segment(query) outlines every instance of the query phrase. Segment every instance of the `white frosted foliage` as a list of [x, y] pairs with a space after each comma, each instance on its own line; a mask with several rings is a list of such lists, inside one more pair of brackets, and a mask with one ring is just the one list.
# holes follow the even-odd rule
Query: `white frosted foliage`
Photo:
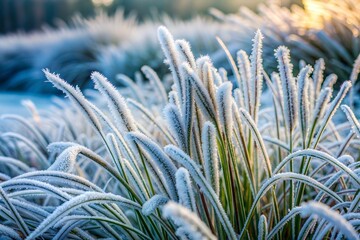
[[194, 212], [196, 212], [196, 206], [194, 194], [193, 189], [191, 182], [189, 173], [186, 169], [181, 167], [177, 171], [175, 177], [176, 175], [176, 187], [179, 197], [179, 203]]
[[304, 217], [312, 216], [316, 216], [320, 217], [324, 219], [331, 224], [349, 239], [353, 239], [356, 240], [360, 239], [358, 234], [351, 224], [347, 221], [341, 215], [336, 212], [332, 210], [327, 206], [323, 204], [317, 202], [311, 201], [312, 202], [304, 203], [302, 206], [301, 216]]
[[195, 239], [210, 239], [215, 240], [216, 238], [211, 232], [209, 228], [193, 213], [189, 210], [173, 202], [169, 202], [164, 206], [163, 211], [163, 215], [165, 218], [169, 218], [173, 220], [177, 226], [183, 227], [190, 236], [190, 238]]
[[127, 105], [126, 101], [115, 88], [104, 76], [97, 72], [93, 72], [91, 78], [95, 84], [95, 88], [99, 90], [106, 99], [108, 103], [109, 108], [115, 121], [117, 127], [124, 131], [132, 131], [136, 130], [135, 122], [131, 113]]
[[202, 130], [202, 147], [204, 159], [204, 165], [205, 175], [206, 179], [210, 182], [217, 195], [219, 195], [220, 189], [220, 179], [219, 162], [217, 154], [216, 131], [215, 127], [212, 123], [208, 122], [206, 122]]
[[149, 138], [143, 134], [135, 132], [128, 133], [128, 138], [134, 141], [143, 149], [151, 156], [151, 160], [155, 162], [158, 168], [159, 168], [167, 182], [165, 183], [167, 186], [173, 200], [177, 200], [178, 196], [175, 188], [176, 182], [175, 184], [175, 179], [176, 167], [169, 158], [158, 145]]
[[360, 138], [360, 125], [359, 120], [358, 120], [353, 112], [350, 107], [346, 105], [342, 105], [341, 108], [346, 115], [347, 118], [351, 125], [353, 132], [358, 136], [356, 137]]
[[287, 125], [289, 132], [293, 132], [296, 126], [298, 110], [297, 107], [297, 88], [295, 83], [295, 79], [293, 76], [293, 66], [290, 61], [290, 53], [289, 49], [284, 46], [280, 46], [275, 52], [275, 56], [278, 61], [278, 67], [283, 90], [284, 97], [283, 101], [284, 103], [285, 117]]
[[147, 201], [143, 204], [142, 209], [142, 213], [146, 216], [148, 216], [154, 213], [155, 211], [155, 210], [164, 205], [169, 201], [169, 199], [161, 195], [156, 195], [152, 197]]
[[224, 82], [217, 90], [216, 95], [216, 99], [218, 111], [218, 115], [222, 129], [224, 133], [230, 139], [231, 139], [233, 128], [233, 118], [231, 109], [232, 99], [233, 99], [232, 94], [232, 84], [229, 82]]

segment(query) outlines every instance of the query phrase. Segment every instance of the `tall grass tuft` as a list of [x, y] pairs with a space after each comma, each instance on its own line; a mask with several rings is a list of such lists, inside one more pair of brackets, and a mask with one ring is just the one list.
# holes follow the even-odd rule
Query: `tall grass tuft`
[[[358, 26], [360, 22], [357, 16], [359, 9], [359, 5], [357, 0], [346, 0], [342, 1], [332, 0], [327, 1], [319, 0], [303, 0], [302, 5], [294, 4], [289, 7], [282, 5], [280, 1], [270, 1], [263, 4], [259, 4], [255, 12], [245, 7], [241, 7], [237, 13], [231, 14], [225, 14], [215, 9], [210, 12], [226, 26], [222, 31], [222, 34], [228, 36], [227, 42], [233, 55], [238, 49], [242, 49], [248, 53], [251, 53], [251, 34], [259, 28], [264, 36], [263, 48], [264, 60], [264, 68], [272, 71], [276, 69], [276, 64], [271, 57], [273, 53], [273, 49], [280, 45], [284, 45], [293, 51], [291, 56], [294, 63], [296, 72], [300, 71], [303, 62], [314, 65], [314, 69], [319, 68], [319, 74], [327, 74], [336, 73], [341, 80], [351, 79], [354, 85], [358, 78], [357, 74], [359, 69], [360, 39]], [[225, 62], [224, 58], [219, 55], [215, 62], [221, 61]], [[320, 57], [322, 60], [314, 64]], [[317, 81], [315, 74], [313, 81]], [[326, 63], [327, 69], [323, 68]], [[357, 89], [353, 91], [359, 91], [359, 87]]]

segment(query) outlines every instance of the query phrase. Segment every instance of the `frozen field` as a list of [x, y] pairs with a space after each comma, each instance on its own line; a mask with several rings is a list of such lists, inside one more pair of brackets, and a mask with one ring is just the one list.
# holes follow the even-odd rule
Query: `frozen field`
[[0, 115], [3, 114], [18, 114], [23, 115], [27, 114], [25, 107], [22, 105], [22, 101], [27, 100], [28, 100], [32, 101], [35, 105], [37, 107], [42, 109], [46, 109], [51, 103], [51, 95], [39, 95], [41, 94], [34, 95], [29, 93], [17, 92], [19, 93], [11, 92], [0, 92]]

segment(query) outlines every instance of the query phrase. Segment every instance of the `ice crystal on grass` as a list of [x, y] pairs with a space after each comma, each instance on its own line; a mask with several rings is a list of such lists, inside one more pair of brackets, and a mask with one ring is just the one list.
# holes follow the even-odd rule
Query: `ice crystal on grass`
[[339, 231], [346, 236], [347, 239], [359, 239], [359, 235], [355, 230], [351, 224], [343, 217], [328, 207], [326, 205], [314, 202], [310, 202], [303, 205], [301, 213], [302, 217], [307, 217], [305, 216], [313, 215], [318, 216], [325, 219], [328, 223], [333, 225], [335, 229]]
[[118, 128], [124, 131], [132, 131], [136, 130], [136, 126], [135, 126], [133, 118], [127, 106], [125, 99], [120, 95], [109, 81], [105, 77], [95, 71], [91, 76], [91, 77], [95, 84], [95, 88], [97, 88], [107, 100], [109, 108], [112, 114]]
[[207, 121], [204, 125], [202, 132], [202, 148], [204, 159], [204, 167], [205, 175], [207, 179], [211, 184], [216, 193], [219, 194], [220, 190], [219, 163], [217, 153], [216, 136], [216, 132], [215, 128], [213, 124]]
[[196, 212], [196, 207], [193, 189], [192, 186], [189, 173], [185, 168], [179, 168], [176, 173], [176, 187], [178, 192], [179, 198], [179, 203], [180, 203], [189, 209], [194, 212]]
[[306, 139], [307, 134], [308, 130], [309, 118], [310, 113], [309, 108], [310, 107], [309, 100], [308, 91], [309, 85], [309, 81], [308, 77], [312, 70], [311, 66], [307, 66], [300, 71], [298, 78], [298, 86], [299, 92], [298, 101], [299, 107], [298, 105], [299, 113], [299, 120], [301, 128], [301, 131], [303, 139]]
[[276, 50], [275, 55], [278, 61], [278, 67], [284, 95], [284, 107], [287, 127], [291, 135], [296, 125], [298, 111], [297, 107], [297, 90], [295, 82], [295, 78], [293, 76], [293, 67], [290, 61], [290, 51], [286, 47], [282, 46]]
[[348, 119], [348, 120], [351, 124], [352, 128], [354, 132], [357, 136], [359, 139], [360, 137], [360, 124], [358, 120], [355, 116], [351, 109], [346, 105], [342, 105], [341, 107], [344, 112], [346, 115]]
[[146, 202], [144, 204], [142, 207], [142, 213], [146, 216], [147, 216], [155, 212], [155, 210], [161, 206], [165, 205], [169, 200], [169, 199], [161, 195], [156, 195], [154, 196]]
[[174, 223], [184, 229], [180, 232], [187, 234], [178, 237], [188, 237], [191, 239], [217, 239], [211, 232], [208, 228], [196, 215], [185, 208], [180, 206], [175, 203], [169, 202], [164, 208], [163, 213], [164, 217], [173, 219]]

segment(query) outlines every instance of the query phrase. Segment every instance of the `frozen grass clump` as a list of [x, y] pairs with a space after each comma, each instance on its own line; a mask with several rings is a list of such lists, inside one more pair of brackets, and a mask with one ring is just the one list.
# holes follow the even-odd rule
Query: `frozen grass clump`
[[[45, 79], [40, 69], [50, 68], [63, 76], [66, 81], [78, 86], [82, 89], [90, 86], [88, 76], [94, 71], [102, 72], [115, 84], [119, 86], [127, 86], [122, 82], [117, 80], [117, 74], [125, 74], [133, 79], [143, 65], [148, 65], [153, 68], [162, 76], [167, 72], [162, 63], [163, 59], [155, 34], [157, 26], [161, 23], [173, 29], [177, 37], [186, 38], [192, 43], [193, 51], [199, 55], [215, 51], [217, 47], [215, 37], [220, 31], [220, 23], [205, 18], [197, 17], [186, 21], [174, 20], [166, 16], [159, 17], [159, 20], [149, 20], [139, 24], [133, 16], [125, 18], [122, 11], [118, 11], [113, 16], [108, 16], [104, 13], [100, 13], [92, 19], [74, 18], [71, 24], [67, 25], [63, 24], [57, 29], [50, 29], [28, 34], [16, 34], [0, 37], [0, 85], [3, 90], [10, 90], [46, 93], [56, 93], [55, 89], [43, 83]], [[208, 26], [206, 30], [202, 26]]]
[[[171, 19], [170, 17], [165, 16], [157, 21], [148, 21], [141, 24], [136, 28], [136, 35], [123, 44], [111, 45], [104, 48], [99, 55], [98, 59], [100, 66], [100, 70], [104, 75], [113, 80], [112, 82], [117, 83], [116, 79], [118, 74], [124, 74], [132, 78], [136, 76], [135, 72], [138, 72], [143, 65], [147, 65], [154, 69], [160, 77], [165, 76], [168, 72], [163, 63], [163, 56], [161, 52], [155, 32], [160, 22], [171, 30], [176, 38], [184, 38], [191, 44], [193, 52], [198, 56], [215, 52], [219, 48], [215, 38], [221, 31], [224, 27], [222, 24], [204, 17], [195, 17], [189, 20], [183, 21]], [[207, 26], [205, 31], [204, 26]]]
[[328, 1], [316, 0], [303, 0], [303, 7], [294, 4], [291, 9], [281, 6], [277, 3], [272, 3], [259, 5], [257, 13], [254, 12], [244, 7], [240, 9], [238, 13], [226, 15], [216, 10], [212, 11], [213, 15], [220, 19], [224, 24], [228, 26], [222, 33], [228, 37], [229, 48], [235, 53], [239, 49], [243, 49], [247, 52], [250, 52], [251, 42], [251, 35], [256, 29], [260, 29], [264, 35], [263, 51], [264, 57], [264, 68], [270, 70], [276, 70], [276, 65], [273, 59], [273, 50], [280, 45], [284, 45], [291, 49], [292, 55], [292, 59], [296, 67], [296, 71], [303, 66], [297, 67], [300, 60], [313, 65], [317, 59], [322, 58], [326, 65], [325, 74], [335, 73], [341, 80], [349, 79], [352, 71], [355, 60], [360, 53], [359, 21], [358, 14], [360, 8], [357, 0], [348, 0], [340, 1], [332, 0]]
[[[224, 71], [215, 69], [209, 57], [195, 58], [184, 40], [176, 41], [165, 27], [159, 27], [158, 35], [165, 58], [165, 62], [171, 70], [173, 83], [171, 89], [164, 87], [155, 72], [148, 67], [142, 68], [150, 83], [138, 86], [134, 83], [119, 91], [102, 75], [95, 72], [90, 76], [101, 96], [91, 101], [77, 88], [72, 87], [57, 75], [44, 70], [47, 79], [70, 99], [72, 106], [61, 104], [56, 117], [43, 116], [32, 108], [33, 120], [4, 117], [18, 127], [12, 131], [2, 128], [0, 155], [1, 172], [0, 189], [0, 231], [7, 236], [30, 239], [38, 237], [59, 239], [98, 238], [131, 239], [295, 239], [322, 238], [343, 239], [359, 239], [360, 201], [360, 157], [359, 122], [351, 108], [341, 103], [353, 85], [347, 80], [336, 90], [332, 81], [325, 81], [318, 67], [307, 65], [302, 68], [298, 76], [294, 76], [289, 50], [283, 46], [276, 49], [275, 54], [279, 72], [267, 73], [262, 65], [262, 32], [256, 32], [250, 57], [239, 50], [237, 62], [229, 58], [235, 79], [230, 83]], [[41, 119], [62, 124], [64, 130], [54, 137], [54, 127], [44, 128], [36, 122]], [[334, 114], [345, 114], [349, 121], [338, 123], [333, 120]], [[164, 98], [165, 88], [169, 91], [168, 96]], [[263, 93], [263, 85], [268, 87]], [[24, 127], [28, 132], [20, 131]]]

